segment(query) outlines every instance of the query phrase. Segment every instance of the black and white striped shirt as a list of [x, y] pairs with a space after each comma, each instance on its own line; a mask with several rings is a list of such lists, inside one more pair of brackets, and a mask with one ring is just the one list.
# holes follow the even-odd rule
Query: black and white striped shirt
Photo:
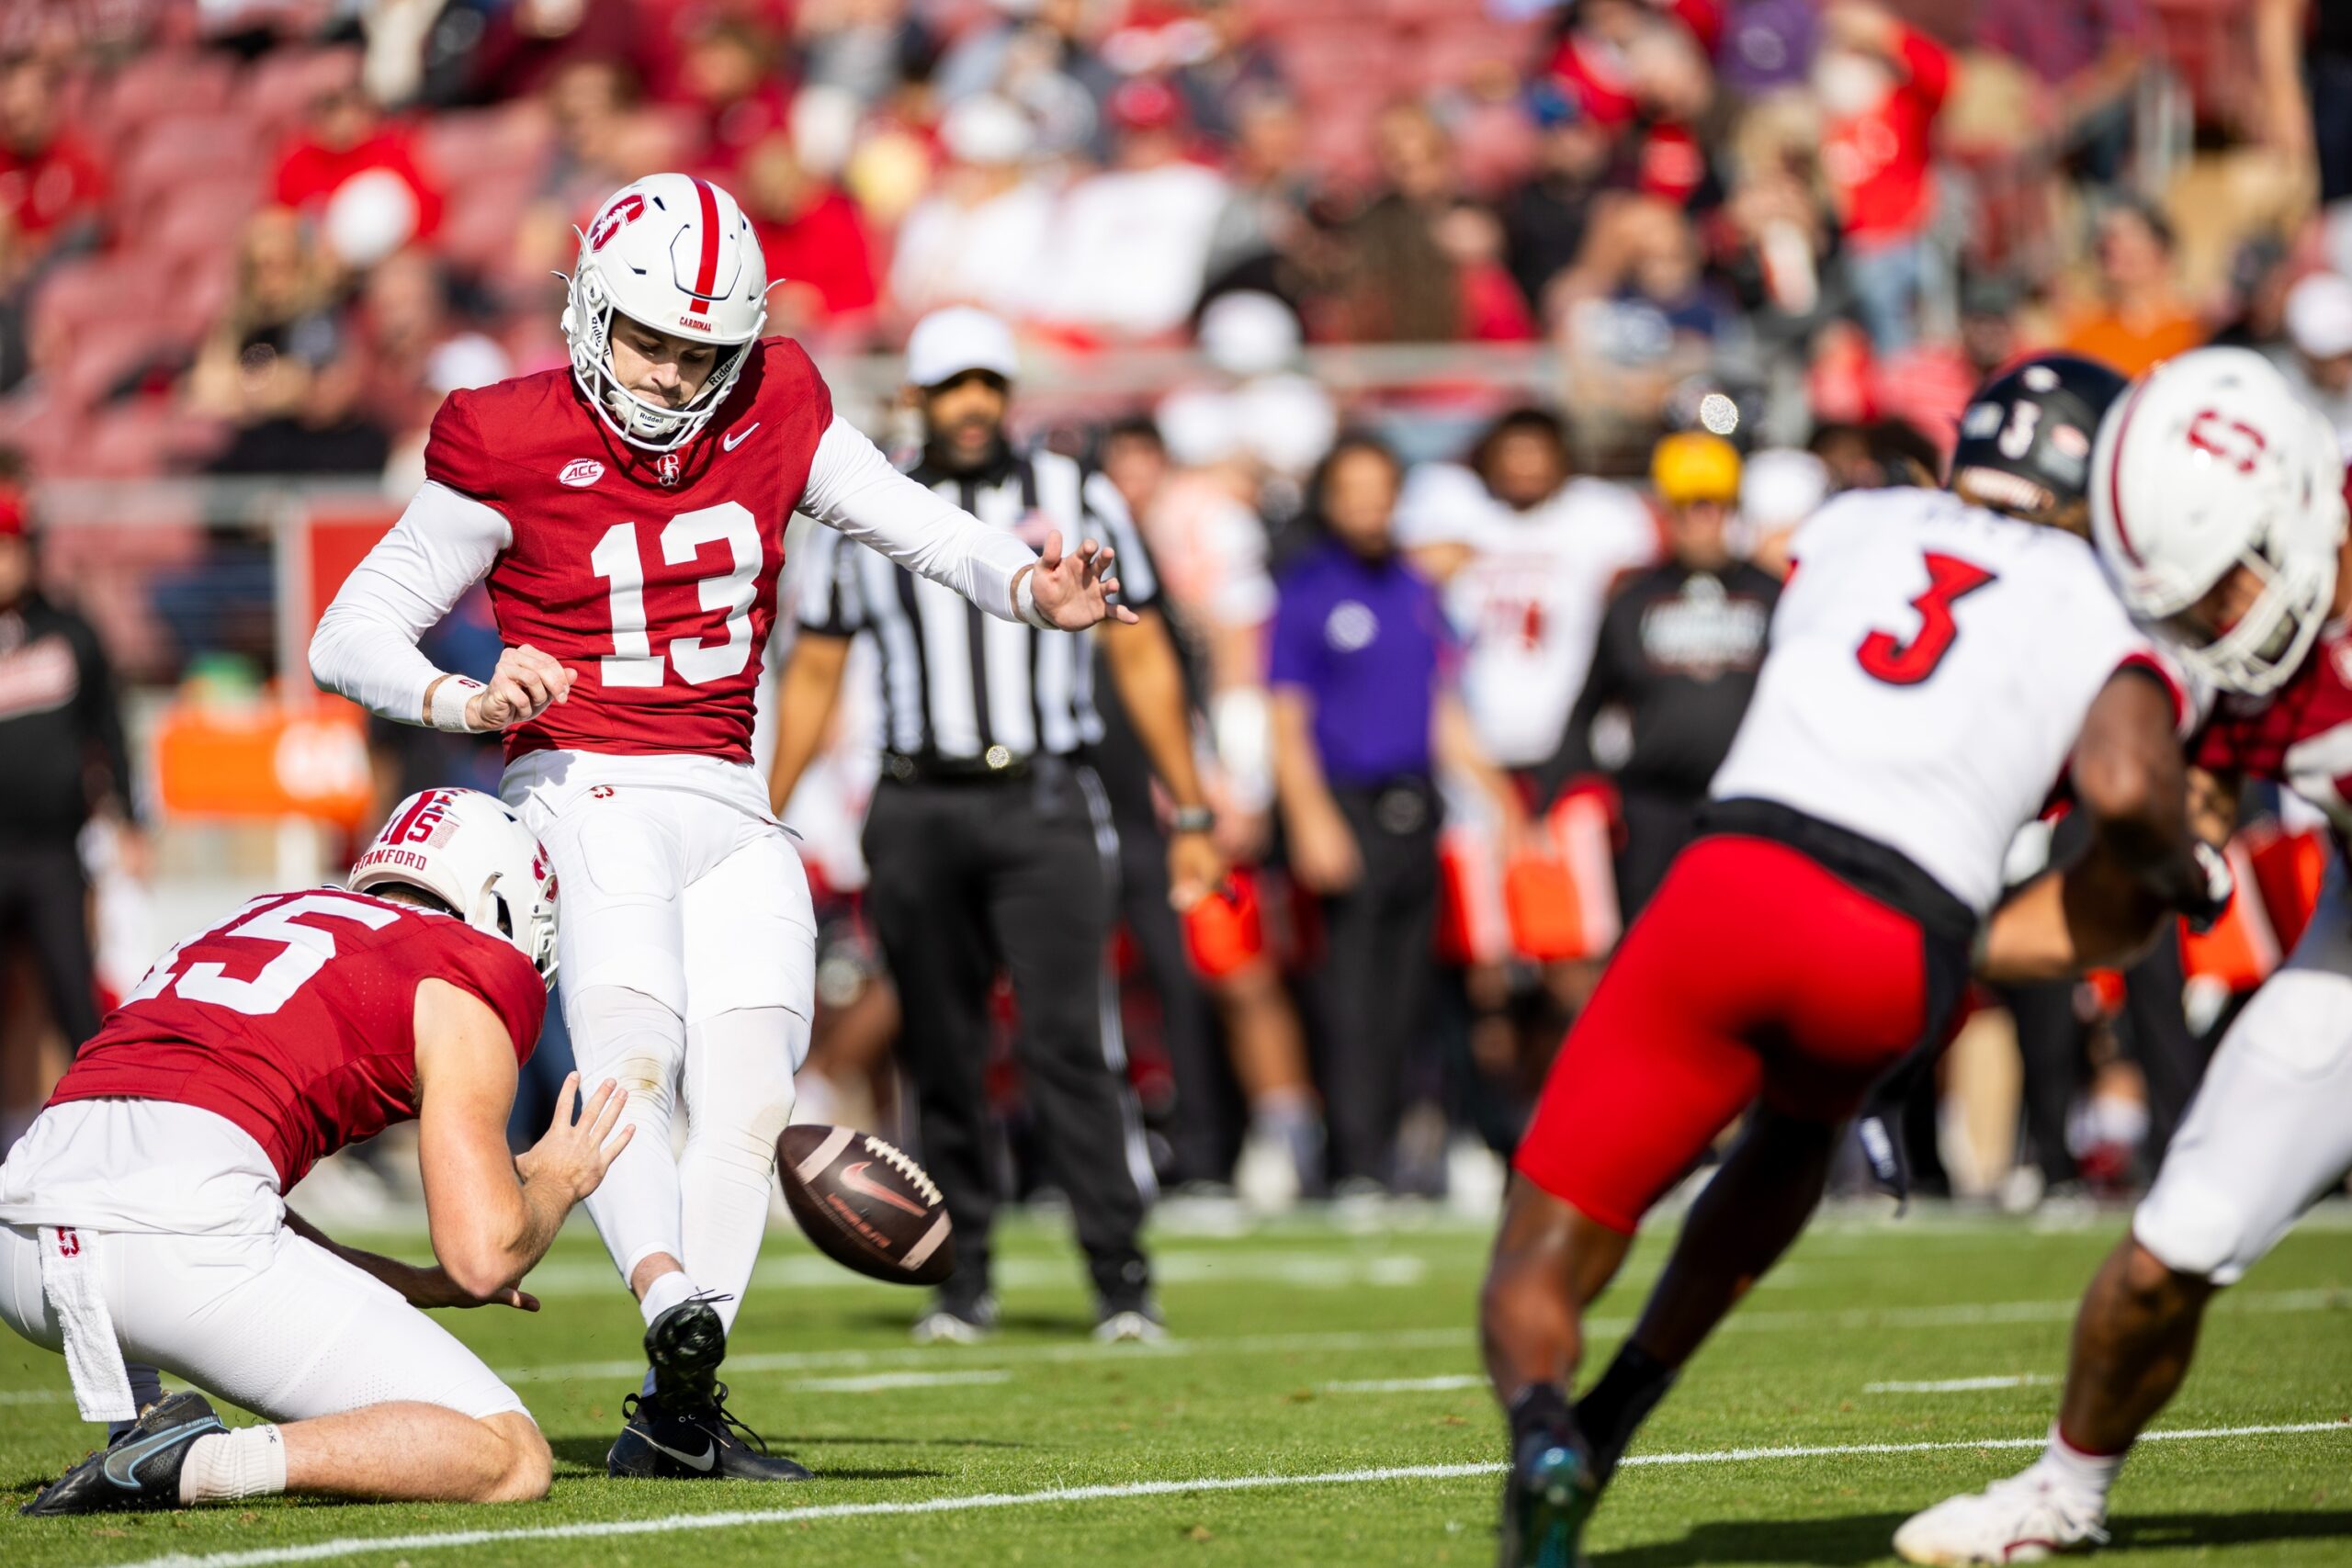
[[[1084, 633], [1045, 632], [989, 616], [972, 603], [829, 528], [813, 530], [799, 562], [797, 623], [805, 633], [842, 637], [871, 630], [880, 653], [885, 750], [922, 761], [976, 762], [998, 768], [1038, 754], [1067, 755], [1102, 739], [1102, 723], [1093, 705], [1091, 641]], [[989, 525], [1014, 533], [1039, 548], [1048, 529], [1061, 530], [1066, 549], [1091, 536], [1113, 547], [1121, 603], [1138, 611], [1157, 602], [1157, 575], [1123, 500], [1107, 477], [1057, 453], [1012, 452], [995, 468], [954, 475], [919, 462], [910, 475]]]

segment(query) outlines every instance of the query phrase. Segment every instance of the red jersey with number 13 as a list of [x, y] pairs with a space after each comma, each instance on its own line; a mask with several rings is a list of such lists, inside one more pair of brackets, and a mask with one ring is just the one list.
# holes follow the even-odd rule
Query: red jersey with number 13
[[833, 412], [829, 391], [804, 350], [786, 338], [755, 344], [737, 384], [703, 432], [678, 452], [657, 457], [620, 443], [582, 399], [566, 367], [450, 394], [433, 423], [425, 454], [427, 477], [501, 513], [513, 536], [486, 582], [503, 644], [535, 646], [578, 673], [569, 699], [505, 734], [508, 759], [547, 748], [636, 754], [701, 754], [748, 762], [761, 657], [774, 626], [786, 531]]
[[425, 978], [438, 978], [481, 998], [508, 1027], [519, 1065], [534, 1050], [547, 1003], [546, 987], [521, 951], [452, 917], [368, 896], [323, 888], [257, 897], [220, 926], [186, 940], [164, 956], [79, 1053], [49, 1103], [124, 1097], [190, 1105], [217, 1113], [249, 1134], [266, 1151], [285, 1192], [321, 1157], [417, 1115], [414, 1023], [415, 988]]

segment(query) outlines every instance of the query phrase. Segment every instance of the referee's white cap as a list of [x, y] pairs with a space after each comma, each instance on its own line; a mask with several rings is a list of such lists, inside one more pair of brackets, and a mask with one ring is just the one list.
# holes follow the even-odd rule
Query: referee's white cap
[[1004, 321], [992, 313], [967, 305], [938, 310], [923, 317], [912, 330], [907, 344], [906, 378], [914, 387], [936, 387], [973, 370], [985, 371], [1012, 381], [1017, 373], [1018, 362], [1013, 334]]

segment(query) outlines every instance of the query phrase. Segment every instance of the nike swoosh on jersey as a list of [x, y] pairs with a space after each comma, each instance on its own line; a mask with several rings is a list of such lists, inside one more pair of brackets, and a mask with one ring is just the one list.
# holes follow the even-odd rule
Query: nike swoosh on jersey
[[918, 1217], [924, 1217], [929, 1213], [926, 1209], [898, 1193], [865, 1178], [863, 1174], [873, 1162], [861, 1161], [842, 1168], [839, 1179], [841, 1185], [852, 1191], [877, 1199]]
[[227, 1430], [216, 1416], [208, 1423], [199, 1423], [195, 1429], [182, 1426], [130, 1443], [107, 1454], [102, 1468], [106, 1479], [117, 1487], [131, 1491], [141, 1490], [141, 1484], [135, 1473], [138, 1465], [153, 1454], [176, 1442], [192, 1441], [197, 1436]]
[[716, 1444], [697, 1455], [686, 1454], [662, 1443], [649, 1435], [644, 1439], [653, 1448], [670, 1457], [695, 1469], [707, 1472], [712, 1469], [715, 1462]]
[[731, 452], [745, 439], [757, 429], [763, 422], [754, 422], [754, 423], [740, 432], [722, 436], [722, 446], [725, 451]]

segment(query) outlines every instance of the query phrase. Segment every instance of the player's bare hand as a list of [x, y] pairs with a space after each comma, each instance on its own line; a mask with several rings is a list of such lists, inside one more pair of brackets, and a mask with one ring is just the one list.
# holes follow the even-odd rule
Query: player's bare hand
[[1211, 833], [1194, 831], [1171, 833], [1168, 845], [1169, 902], [1179, 913], [1188, 909], [1216, 888], [1226, 879], [1227, 862]]
[[516, 1168], [526, 1182], [550, 1182], [568, 1191], [575, 1202], [593, 1193], [634, 1134], [634, 1124], [621, 1125], [620, 1116], [629, 1096], [609, 1078], [591, 1095], [575, 1121], [571, 1111], [581, 1080], [578, 1071], [568, 1074], [557, 1096], [556, 1111], [548, 1133], [527, 1153], [516, 1157]]
[[1345, 818], [1333, 805], [1304, 809], [1293, 813], [1286, 824], [1288, 857], [1293, 874], [1309, 891], [1320, 894], [1341, 893], [1355, 886], [1363, 874], [1360, 851]]
[[1036, 566], [1032, 570], [1032, 592], [1038, 608], [1057, 628], [1079, 631], [1111, 617], [1131, 625], [1140, 619], [1132, 610], [1113, 604], [1110, 599], [1119, 592], [1118, 580], [1111, 573], [1115, 551], [1093, 539], [1082, 539], [1076, 550], [1065, 554], [1060, 531], [1049, 531]]
[[467, 701], [466, 716], [468, 726], [477, 731], [500, 731], [536, 717], [550, 705], [567, 701], [577, 674], [545, 652], [526, 644], [504, 649], [489, 683]]
[[497, 1304], [528, 1312], [539, 1312], [541, 1304], [537, 1297], [514, 1286], [503, 1287], [486, 1295], [478, 1295], [461, 1289], [441, 1267], [415, 1269], [413, 1279], [394, 1283], [412, 1305], [426, 1309], [449, 1308], [469, 1308]]

